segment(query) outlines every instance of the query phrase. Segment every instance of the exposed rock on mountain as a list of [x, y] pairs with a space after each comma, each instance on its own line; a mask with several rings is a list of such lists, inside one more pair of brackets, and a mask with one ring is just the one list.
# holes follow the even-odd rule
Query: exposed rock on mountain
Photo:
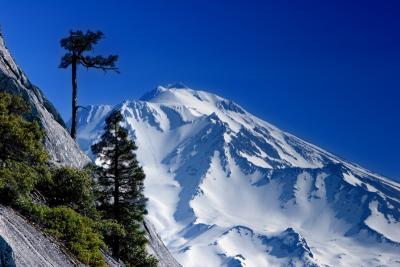
[[62, 249], [54, 242], [47, 237], [12, 210], [12, 209], [0, 206], [0, 245], [2, 242], [0, 253], [0, 255], [5, 254], [5, 260], [9, 265], [5, 264], [0, 266], [75, 266], [79, 264], [79, 262], [74, 261], [71, 257], [64, 253]]
[[89, 158], [82, 152], [66, 130], [65, 125], [60, 115], [54, 107], [44, 96], [40, 89], [33, 85], [15, 62], [6, 48], [2, 34], [0, 32], [0, 91], [5, 91], [22, 96], [31, 106], [32, 110], [32, 117], [38, 120], [45, 131], [45, 145], [53, 162], [66, 165], [81, 167], [90, 162]]
[[149, 220], [145, 220], [144, 226], [146, 231], [149, 242], [148, 249], [150, 254], [154, 255], [159, 261], [159, 266], [162, 267], [179, 267], [181, 266], [175, 259], [171, 254], [157, 233], [156, 230], [153, 225]]
[[138, 145], [138, 157], [146, 173], [146, 194], [149, 198], [149, 217], [168, 248], [183, 266], [372, 266], [400, 266], [400, 184], [336, 156], [281, 130], [249, 113], [234, 102], [208, 92], [193, 90], [180, 85], [160, 86], [137, 101], [126, 101], [116, 106], [91, 106], [80, 114], [78, 141], [84, 151], [90, 154], [90, 144], [96, 141], [102, 132], [105, 118], [113, 108], [120, 110], [124, 117], [123, 123]]

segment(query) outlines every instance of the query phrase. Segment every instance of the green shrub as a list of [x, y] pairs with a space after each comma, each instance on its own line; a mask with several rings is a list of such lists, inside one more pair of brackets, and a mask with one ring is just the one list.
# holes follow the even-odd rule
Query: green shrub
[[112, 243], [114, 239], [118, 239], [123, 238], [127, 235], [125, 228], [120, 224], [113, 220], [103, 220], [98, 222], [97, 227], [100, 232], [101, 232], [105, 242], [108, 244]]
[[45, 205], [32, 203], [31, 199], [22, 197], [18, 199], [16, 203], [21, 212], [32, 220], [40, 224], [45, 230], [48, 233], [65, 244], [69, 251], [75, 255], [82, 263], [92, 266], [106, 266], [103, 256], [100, 250], [102, 248], [106, 248], [106, 246], [101, 235], [97, 229], [98, 225], [96, 222], [89, 218], [81, 215], [72, 209], [64, 206], [53, 208], [51, 208]]
[[44, 134], [37, 123], [28, 121], [22, 116], [30, 110], [20, 97], [1, 92], [0, 95], [0, 201], [7, 204], [12, 203], [20, 196], [29, 194], [39, 180], [47, 175], [47, 154], [44, 148], [42, 141]]
[[133, 223], [126, 229], [127, 235], [122, 239], [121, 246], [121, 253], [122, 257], [121, 258], [127, 266], [132, 267], [158, 267], [158, 260], [153, 256], [148, 253], [146, 249], [147, 240], [144, 234], [143, 230], [140, 229], [139, 225]]
[[56, 208], [52, 208], [50, 212], [46, 214], [45, 222], [48, 232], [54, 236], [65, 242], [67, 247], [84, 263], [93, 266], [102, 266], [106, 264], [100, 251], [100, 248], [105, 248], [105, 244], [102, 239], [101, 235], [94, 230], [96, 225], [94, 221], [81, 215], [72, 209], [67, 207], [60, 207]]
[[51, 207], [60, 206], [67, 206], [89, 217], [94, 217], [96, 213], [95, 202], [92, 187], [92, 179], [88, 171], [69, 167], [62, 167], [58, 168], [53, 168], [51, 172], [51, 180], [42, 182], [38, 187], [39, 189], [47, 199], [48, 203]]

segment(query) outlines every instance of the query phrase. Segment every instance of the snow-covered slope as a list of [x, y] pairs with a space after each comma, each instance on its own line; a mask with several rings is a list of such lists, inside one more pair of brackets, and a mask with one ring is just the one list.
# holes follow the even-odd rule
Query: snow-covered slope
[[163, 240], [183, 266], [396, 266], [400, 266], [400, 185], [354, 164], [347, 162], [272, 125], [250, 114], [233, 102], [207, 92], [192, 90], [180, 85], [172, 85], [165, 87], [160, 86], [137, 101], [128, 101], [116, 106], [90, 106], [79, 115], [79, 142], [83, 150], [90, 154], [90, 145], [98, 139], [103, 129], [105, 116], [113, 109], [120, 109], [124, 117], [124, 124], [139, 146], [138, 155], [146, 173], [146, 194], [149, 198], [149, 216]]

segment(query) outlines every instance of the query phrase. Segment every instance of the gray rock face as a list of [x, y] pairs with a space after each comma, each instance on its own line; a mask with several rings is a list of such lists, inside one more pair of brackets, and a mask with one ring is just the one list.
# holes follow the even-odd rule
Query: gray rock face
[[144, 224], [144, 227], [146, 231], [147, 235], [149, 241], [148, 248], [149, 253], [155, 256], [159, 261], [159, 266], [162, 267], [179, 267], [181, 266], [175, 259], [171, 254], [157, 233], [153, 225], [150, 221], [146, 220]]
[[[0, 246], [1, 250], [0, 255], [5, 255], [4, 259], [4, 263], [6, 262], [10, 265], [0, 263], [0, 266], [76, 266], [80, 264], [74, 261], [71, 257], [67, 256], [63, 251], [56, 243], [52, 241], [15, 212], [12, 209], [0, 206]], [[3, 261], [3, 257], [1, 256], [1, 261]], [[3, 246], [1, 241], [1, 240], [3, 240]]]
[[15, 62], [6, 47], [4, 41], [2, 34], [0, 32], [0, 91], [6, 91], [16, 95], [20, 95], [31, 105], [32, 111], [32, 119], [37, 119], [45, 131], [45, 145], [50, 155], [50, 159], [53, 163], [78, 167], [81, 167], [90, 162], [89, 158], [83, 153], [75, 142], [70, 136], [60, 115], [53, 106], [44, 96], [40, 89], [33, 85]]
[[13, 267], [15, 266], [15, 263], [13, 255], [13, 251], [12, 249], [6, 241], [0, 236], [0, 266], [4, 266]]

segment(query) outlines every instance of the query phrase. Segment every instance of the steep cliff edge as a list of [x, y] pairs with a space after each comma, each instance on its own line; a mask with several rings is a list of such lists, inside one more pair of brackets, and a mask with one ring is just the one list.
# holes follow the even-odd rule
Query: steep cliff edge
[[45, 146], [49, 153], [52, 162], [77, 167], [81, 167], [90, 162], [90, 159], [80, 150], [78, 146], [70, 136], [65, 127], [65, 124], [57, 111], [54, 107], [45, 97], [39, 88], [33, 85], [18, 65], [17, 65], [6, 47], [2, 34], [0, 32], [0, 91], [6, 91], [11, 93], [20, 95], [31, 105], [32, 111], [32, 117], [38, 120], [45, 131]]

